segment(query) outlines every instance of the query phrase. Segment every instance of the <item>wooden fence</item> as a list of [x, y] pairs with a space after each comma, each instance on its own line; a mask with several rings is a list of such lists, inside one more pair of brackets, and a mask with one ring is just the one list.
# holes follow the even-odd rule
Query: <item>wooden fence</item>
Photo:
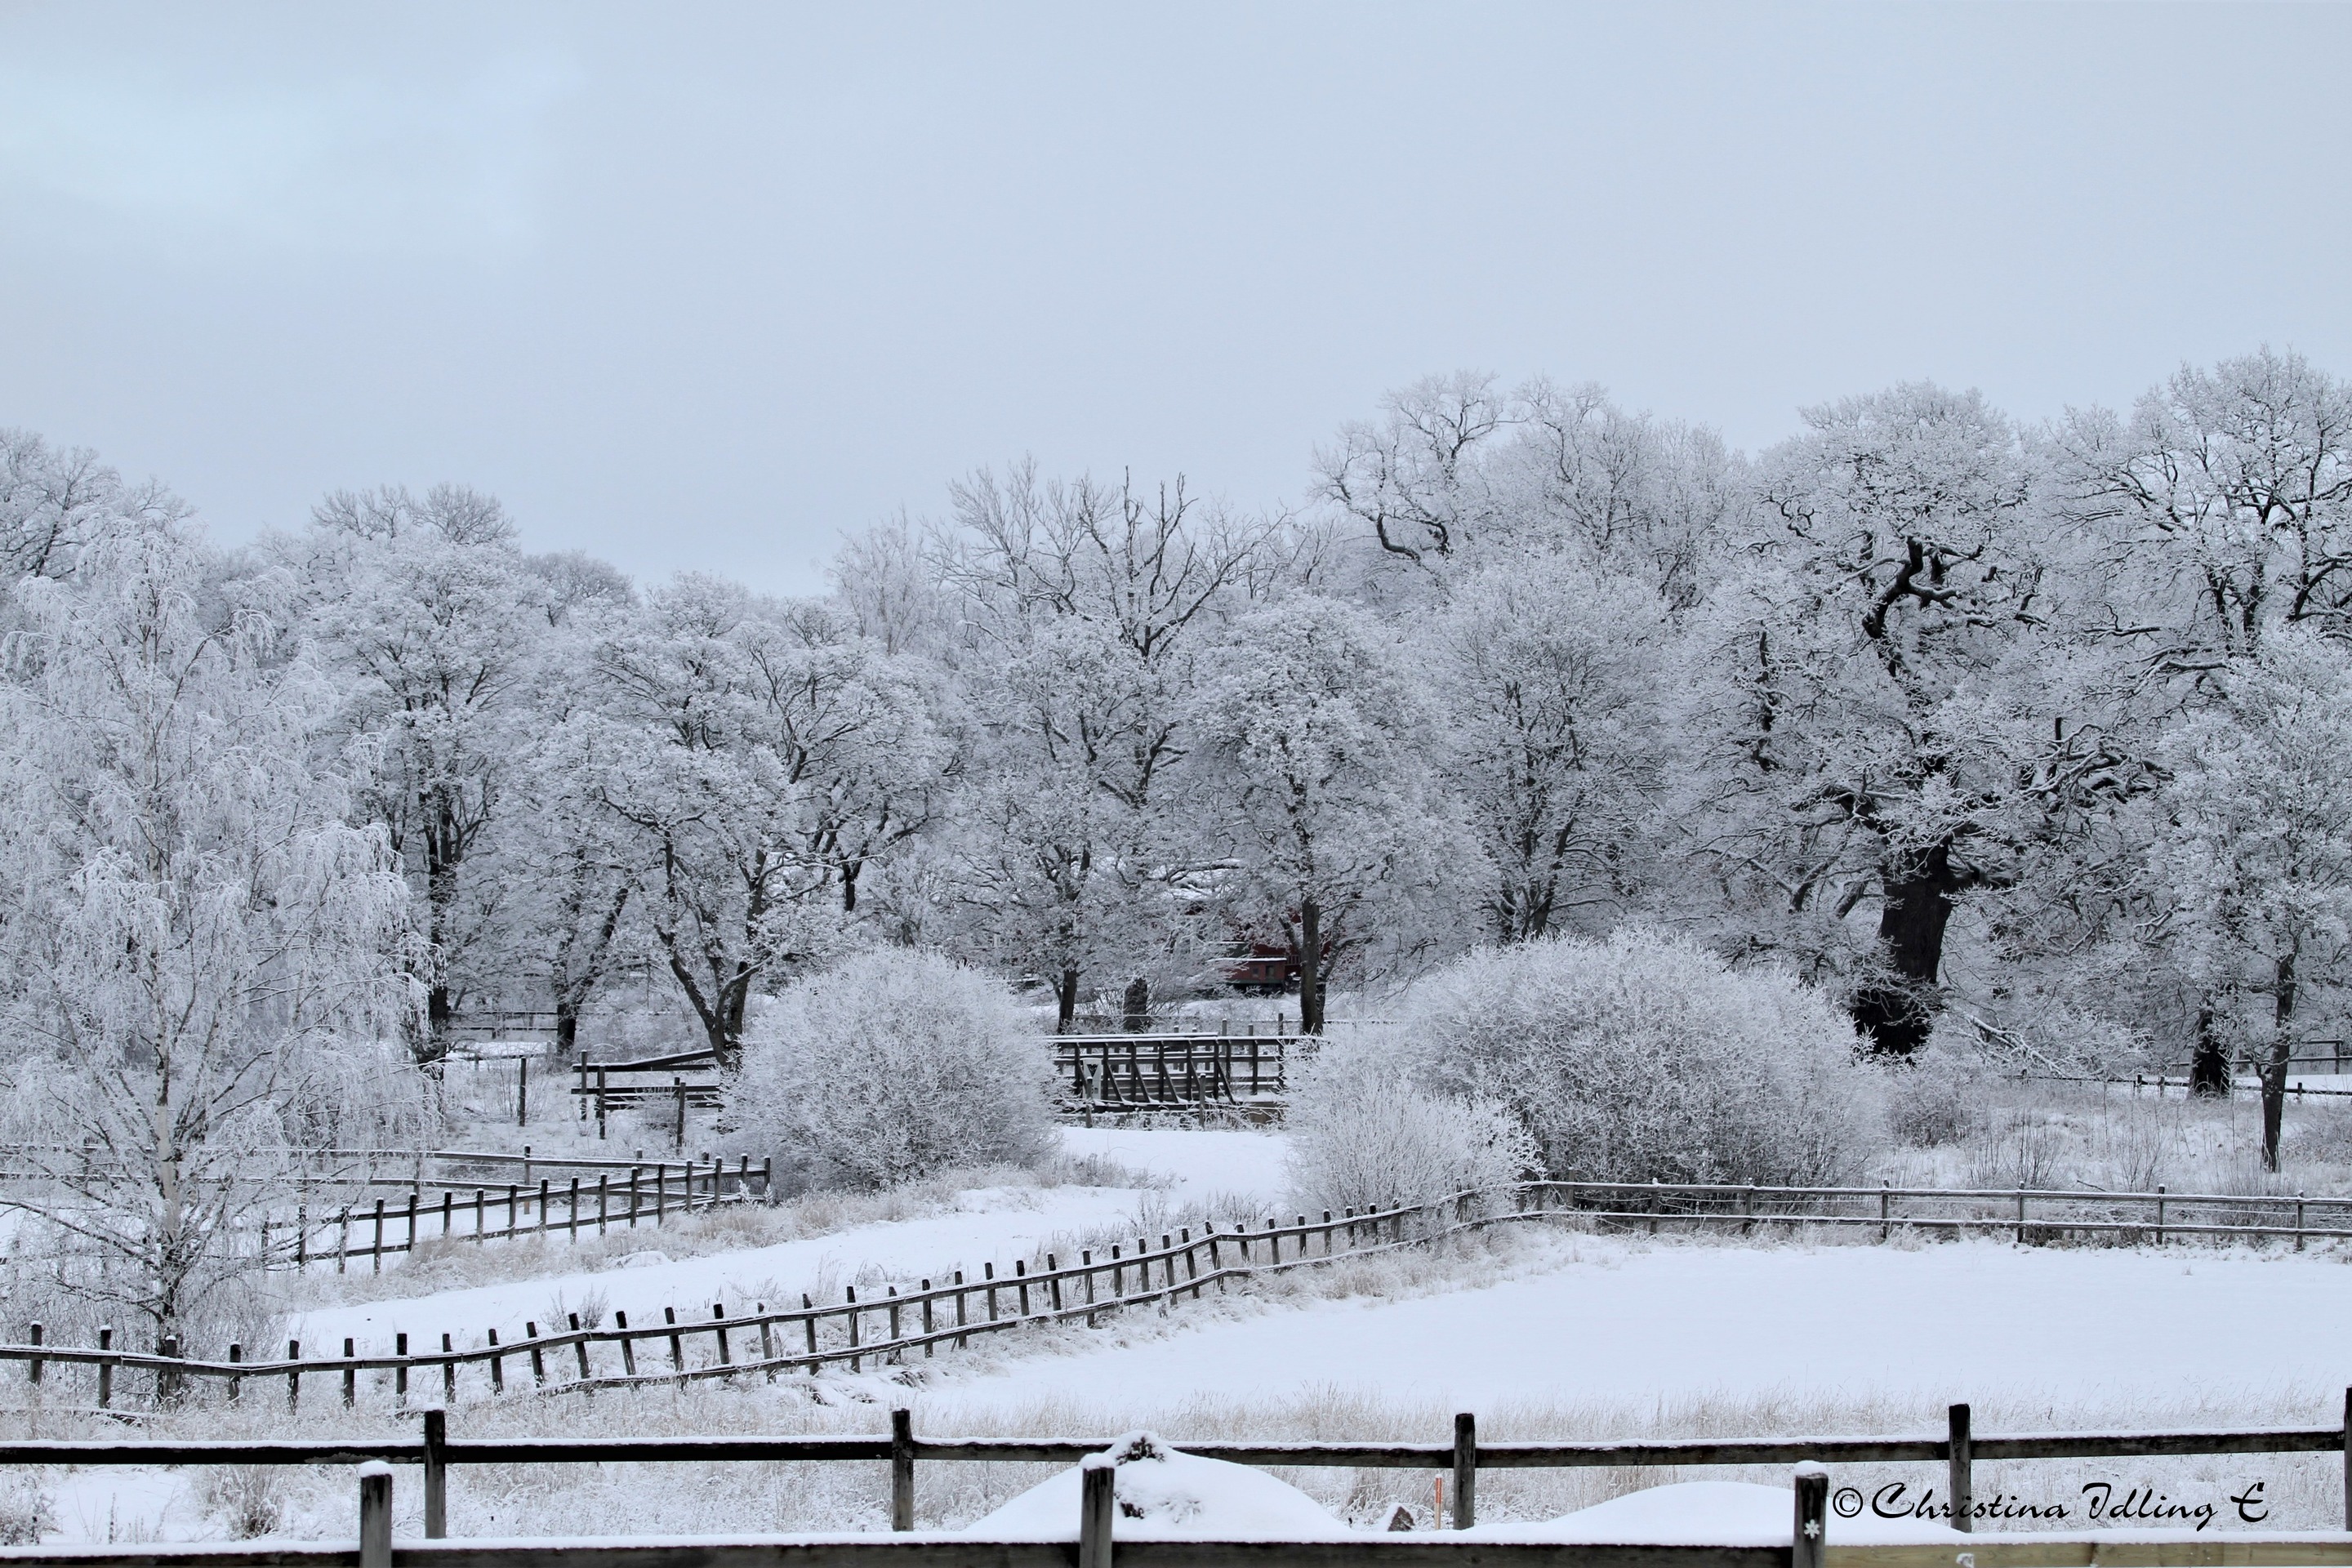
[[817, 1371], [827, 1365], [898, 1363], [968, 1344], [972, 1337], [1047, 1323], [1096, 1321], [1123, 1308], [1193, 1299], [1252, 1276], [1416, 1244], [1496, 1218], [1475, 1212], [1479, 1194], [1466, 1194], [1428, 1204], [1266, 1226], [1264, 1230], [1183, 1230], [1097, 1258], [1090, 1248], [1066, 1268], [1050, 1253], [1038, 1273], [1018, 1259], [1005, 1276], [987, 1263], [977, 1280], [957, 1270], [948, 1282], [860, 1299], [852, 1286], [839, 1303], [817, 1304], [805, 1293], [798, 1309], [731, 1313], [716, 1302], [709, 1318], [681, 1323], [668, 1308], [660, 1325], [631, 1325], [621, 1312], [609, 1329], [572, 1321], [542, 1335], [537, 1322], [526, 1323], [526, 1339], [501, 1344], [494, 1329], [480, 1346], [459, 1349], [446, 1333], [439, 1350], [412, 1349], [405, 1334], [397, 1335], [392, 1354], [362, 1354], [346, 1339], [340, 1356], [305, 1357], [295, 1341], [282, 1361], [252, 1361], [234, 1343], [224, 1362], [187, 1358], [168, 1342], [152, 1353], [115, 1349], [108, 1329], [96, 1348], [47, 1345], [37, 1324], [26, 1342], [0, 1345], [0, 1361], [22, 1362], [37, 1386], [53, 1366], [87, 1366], [96, 1407], [114, 1409], [120, 1370], [146, 1373], [147, 1397], [161, 1406], [183, 1401], [194, 1380], [210, 1380], [236, 1401], [248, 1380], [282, 1380], [289, 1406], [299, 1404], [305, 1378], [339, 1377], [343, 1403], [355, 1404], [362, 1372], [390, 1372], [395, 1402], [438, 1382], [440, 1399], [507, 1392], [509, 1362], [527, 1362], [531, 1390], [577, 1391]]
[[[2317, 1453], [2343, 1455], [2346, 1535], [2161, 1537], [2135, 1542], [2117, 1534], [1996, 1536], [1970, 1541], [1966, 1568], [2149, 1563], [2152, 1568], [2231, 1563], [2352, 1565], [2352, 1390], [2347, 1390], [2344, 1426], [2119, 1434], [1974, 1435], [1968, 1405], [1950, 1405], [1942, 1436], [1655, 1440], [1595, 1443], [1480, 1442], [1474, 1413], [1456, 1415], [1451, 1442], [1437, 1444], [1208, 1442], [1171, 1444], [1181, 1453], [1261, 1467], [1427, 1469], [1452, 1476], [1451, 1527], [1475, 1526], [1480, 1472], [1503, 1469], [1795, 1465], [1790, 1548], [1738, 1548], [1722, 1568], [1954, 1568], [1950, 1546], [1857, 1548], [1841, 1563], [1823, 1563], [1831, 1531], [1828, 1464], [1923, 1462], [1944, 1466], [1949, 1523], [1973, 1536], [1976, 1461]], [[1083, 1473], [1078, 1562], [1107, 1565], [1113, 1551], [1158, 1563], [1160, 1543], [1113, 1543], [1110, 1462], [1105, 1440], [919, 1438], [904, 1408], [892, 1411], [887, 1436], [451, 1440], [444, 1410], [424, 1410], [418, 1439], [0, 1443], [0, 1464], [43, 1466], [362, 1465], [362, 1553], [373, 1539], [377, 1563], [390, 1564], [390, 1463], [421, 1466], [425, 1539], [446, 1540], [448, 1472], [455, 1466], [637, 1463], [857, 1462], [887, 1464], [891, 1530], [911, 1532], [919, 1462], [1078, 1463]], [[737, 1563], [778, 1568], [780, 1542], [727, 1551], [703, 1542], [600, 1547], [597, 1563], [706, 1568]], [[1203, 1566], [1385, 1561], [1347, 1557], [1357, 1543], [1262, 1542], [1251, 1551], [1197, 1558]], [[244, 1563], [235, 1550], [169, 1551], [142, 1554], [95, 1550], [0, 1550], [0, 1561]], [[557, 1542], [510, 1542], [486, 1548], [485, 1563], [586, 1563], [588, 1557]], [[961, 1540], [963, 1559], [942, 1552], [921, 1562], [1007, 1568], [1003, 1545]], [[1672, 1555], [1597, 1559], [1635, 1568], [1717, 1560]], [[1481, 1543], [1472, 1555], [1445, 1561], [1464, 1568], [1494, 1568], [1497, 1543]], [[286, 1547], [249, 1549], [253, 1563], [288, 1563]], [[1718, 1548], [1556, 1548], [1679, 1553]], [[1067, 1547], [1038, 1563], [1070, 1568]]]
[[2352, 1196], [2173, 1194], [2161, 1185], [2153, 1194], [2020, 1188], [1831, 1187], [1545, 1182], [1523, 1189], [1545, 1194], [1540, 1208], [1654, 1229], [1675, 1224], [1748, 1230], [1760, 1224], [1796, 1224], [1874, 1228], [1884, 1241], [1896, 1229], [2006, 1234], [2021, 1244], [2106, 1239], [2112, 1243], [2163, 1245], [2188, 1237], [2285, 1238], [2301, 1251], [2311, 1239], [2352, 1240]]
[[575, 1245], [584, 1232], [600, 1237], [615, 1230], [666, 1224], [670, 1215], [764, 1201], [772, 1184], [772, 1163], [752, 1168], [746, 1156], [731, 1170], [724, 1163], [632, 1165], [619, 1181], [612, 1169], [599, 1170], [589, 1184], [575, 1173], [559, 1187], [551, 1177], [540, 1177], [535, 1189], [509, 1183], [502, 1192], [477, 1186], [467, 1204], [457, 1190], [445, 1188], [435, 1205], [413, 1188], [403, 1205], [377, 1197], [366, 1209], [344, 1205], [338, 1212], [313, 1216], [303, 1205], [291, 1220], [264, 1220], [260, 1226], [264, 1268], [300, 1271], [332, 1261], [337, 1272], [347, 1272], [353, 1260], [363, 1259], [378, 1273], [384, 1258], [413, 1251], [431, 1239], [474, 1243], [557, 1237]]
[[1051, 1038], [1056, 1083], [1066, 1103], [1087, 1110], [1244, 1105], [1277, 1100], [1286, 1092], [1288, 1058], [1300, 1036], [1197, 1034], [1066, 1036]]
[[1068, 1267], [1049, 1252], [1036, 1273], [1020, 1259], [1003, 1275], [990, 1262], [975, 1280], [961, 1272], [861, 1299], [853, 1286], [839, 1302], [731, 1312], [719, 1301], [707, 1319], [633, 1325], [619, 1312], [613, 1325], [527, 1323], [525, 1341], [501, 1344], [492, 1330], [479, 1346], [413, 1349], [401, 1334], [391, 1354], [361, 1354], [348, 1339], [340, 1356], [304, 1357], [298, 1341], [281, 1361], [248, 1361], [236, 1344], [220, 1363], [185, 1358], [169, 1342], [152, 1353], [115, 1349], [108, 1331], [96, 1347], [47, 1346], [36, 1324], [26, 1342], [0, 1345], [0, 1361], [25, 1362], [36, 1384], [50, 1364], [89, 1366], [97, 1407], [111, 1408], [118, 1369], [141, 1371], [159, 1405], [178, 1400], [194, 1379], [213, 1379], [235, 1400], [248, 1379], [283, 1379], [289, 1405], [298, 1402], [304, 1377], [339, 1376], [345, 1404], [355, 1401], [361, 1372], [390, 1372], [394, 1398], [405, 1402], [413, 1382], [439, 1383], [442, 1399], [466, 1393], [506, 1393], [509, 1361], [528, 1361], [530, 1390], [585, 1390], [793, 1373], [814, 1373], [828, 1364], [901, 1363], [982, 1336], [1044, 1323], [1096, 1322], [1125, 1307], [1178, 1304], [1256, 1276], [1412, 1247], [1496, 1224], [1567, 1218], [1654, 1232], [1675, 1224], [1747, 1233], [1762, 1225], [1874, 1227], [1882, 1241], [1897, 1229], [1990, 1233], [2032, 1245], [2085, 1239], [2147, 1246], [2199, 1237], [2352, 1240], [2352, 1198], [2267, 1198], [2230, 1194], [2107, 1194], [2063, 1191], [1539, 1182], [1360, 1213], [1351, 1210], [1250, 1227], [1183, 1229], [1098, 1256], [1087, 1248]]

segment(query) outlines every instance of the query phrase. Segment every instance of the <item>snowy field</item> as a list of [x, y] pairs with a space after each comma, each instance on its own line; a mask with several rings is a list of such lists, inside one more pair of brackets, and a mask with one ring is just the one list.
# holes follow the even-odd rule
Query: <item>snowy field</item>
[[1527, 1257], [1499, 1283], [1405, 1299], [1321, 1301], [1183, 1325], [1139, 1342], [1020, 1362], [952, 1384], [946, 1402], [971, 1415], [1050, 1399], [1082, 1405], [1103, 1389], [1218, 1401], [1370, 1397], [1472, 1411], [1523, 1404], [1751, 1401], [1794, 1392], [1843, 1403], [2043, 1398], [2057, 1405], [2126, 1403], [2153, 1392], [2259, 1405], [2284, 1390], [2352, 1386], [2352, 1338], [2333, 1332], [2255, 1332], [2259, 1324], [2334, 1325], [2352, 1311], [2352, 1268], [2336, 1257], [2018, 1247], [1990, 1240], [1919, 1246], [1740, 1246], [1697, 1240], [1554, 1236], [1527, 1237]]

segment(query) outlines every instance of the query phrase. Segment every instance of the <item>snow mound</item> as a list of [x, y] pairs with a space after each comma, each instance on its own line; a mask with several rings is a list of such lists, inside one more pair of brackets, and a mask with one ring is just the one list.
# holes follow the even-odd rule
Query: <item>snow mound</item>
[[[1463, 1540], [1563, 1543], [1762, 1545], [1787, 1546], [1792, 1535], [1794, 1502], [1790, 1489], [1746, 1482], [1695, 1481], [1661, 1486], [1630, 1493], [1550, 1521], [1484, 1525], [1461, 1532]], [[1832, 1542], [1942, 1541], [1956, 1534], [1946, 1526], [1920, 1521], [1879, 1520], [1831, 1521]]]
[[[1177, 1452], [1147, 1432], [1122, 1436], [1107, 1450], [1115, 1463], [1113, 1537], [1118, 1540], [1267, 1541], [1331, 1541], [1354, 1536], [1307, 1494], [1254, 1468]], [[1074, 1467], [1051, 1477], [967, 1527], [965, 1535], [995, 1541], [1075, 1541], [1078, 1534], [1081, 1487], [1079, 1468]]]

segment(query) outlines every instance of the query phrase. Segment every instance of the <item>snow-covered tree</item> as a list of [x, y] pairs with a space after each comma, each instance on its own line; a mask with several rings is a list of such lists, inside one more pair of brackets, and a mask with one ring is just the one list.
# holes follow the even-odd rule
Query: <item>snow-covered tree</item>
[[1246, 933], [1288, 951], [1298, 969], [1301, 1026], [1320, 1031], [1329, 962], [1415, 932], [1415, 915], [1444, 894], [1475, 856], [1432, 775], [1430, 717], [1389, 629], [1368, 613], [1344, 602], [1303, 595], [1271, 602], [1228, 622], [1194, 696], [1199, 830], [1222, 868], [1221, 897]]
[[1041, 973], [1055, 988], [1060, 1028], [1069, 1028], [1083, 981], [1108, 968], [1121, 984], [1138, 980], [1183, 938], [1171, 872], [1176, 862], [1166, 781], [1190, 746], [1184, 722], [1202, 630], [1213, 607], [1238, 593], [1273, 531], [1197, 505], [1180, 482], [1150, 497], [1080, 480], [1049, 484], [1025, 465], [1001, 483], [985, 471], [955, 489], [959, 529], [942, 563], [962, 599], [972, 644], [961, 661], [973, 735], [971, 784], [959, 816], [976, 947], [1007, 967]]
[[2314, 623], [2341, 632], [2352, 615], [2352, 384], [2319, 371], [2298, 354], [2263, 350], [2202, 370], [2188, 366], [2140, 399], [2127, 421], [2099, 408], [2072, 413], [2054, 431], [2053, 449], [2072, 514], [2105, 532], [2108, 545], [2097, 566], [2136, 589], [2116, 607], [2105, 629], [2160, 673], [2199, 672], [2254, 651], [2272, 625]]
[[34, 432], [0, 427], [0, 594], [25, 577], [57, 579], [71, 574], [83, 551], [112, 535], [140, 527], [164, 525], [177, 520], [184, 511], [176, 499], [156, 485], [131, 485], [87, 448], [57, 449]]
[[1931, 1023], [1956, 897], [2010, 872], [2027, 782], [2052, 722], [2040, 711], [2035, 639], [2046, 604], [2029, 466], [2011, 426], [1978, 395], [1913, 384], [1806, 411], [1809, 432], [1766, 455], [1759, 481], [1763, 515], [1751, 569], [1716, 595], [1694, 635], [1707, 656], [1682, 728], [1702, 800], [1687, 808], [1692, 850], [1711, 865], [1735, 901], [1754, 899], [1753, 934], [1779, 952], [1833, 940], [1856, 908], [1876, 903], [1876, 942], [1853, 985], [1854, 1016], [1883, 1052], [1906, 1055], [1924, 1042]]
[[305, 626], [350, 685], [347, 721], [364, 815], [383, 826], [413, 881], [424, 936], [426, 1027], [416, 1047], [425, 1060], [446, 1053], [451, 1019], [467, 994], [492, 991], [504, 978], [491, 963], [509, 888], [471, 863], [502, 807], [523, 737], [523, 697], [547, 628], [544, 578], [528, 573], [512, 543], [513, 530], [494, 499], [444, 484], [420, 499], [401, 489], [331, 495], [317, 508], [313, 529], [299, 539], [278, 542], [278, 557], [301, 574], [312, 601]]
[[570, 742], [593, 752], [595, 797], [627, 831], [627, 855], [641, 914], [722, 1065], [737, 1063], [750, 997], [757, 985], [780, 982], [790, 965], [835, 950], [857, 910], [857, 891], [866, 870], [929, 820], [946, 756], [920, 674], [845, 626], [824, 608], [761, 600], [732, 584], [690, 575], [657, 590], [597, 647], [598, 676], [609, 700]]
[[1505, 554], [1450, 583], [1444, 609], [1433, 619], [1424, 658], [1442, 739], [1444, 775], [1488, 864], [1481, 900], [1493, 940], [1508, 942], [1542, 936], [1589, 910], [1622, 909], [1631, 891], [1642, 828], [1662, 763], [1661, 650], [1668, 633], [1666, 603], [1646, 584], [1556, 552]]
[[0, 763], [1, 959], [5, 963], [7, 1142], [48, 1179], [6, 1190], [63, 1239], [66, 1286], [137, 1310], [158, 1337], [176, 1335], [218, 1288], [256, 1261], [254, 1226], [289, 1149], [368, 1143], [414, 1089], [387, 1061], [411, 1000], [401, 957], [406, 894], [380, 829], [348, 825], [349, 795], [336, 770], [319, 765], [340, 693], [304, 652], [273, 646], [268, 622], [226, 584], [182, 523], [155, 521], [88, 543], [68, 581], [25, 583], [0, 719], [11, 741]]
[[2212, 1015], [2208, 1026], [2259, 1062], [2263, 1089], [2264, 1163], [2275, 1171], [2289, 1059], [2317, 999], [2339, 996], [2352, 938], [2352, 651], [2304, 627], [2275, 627], [2256, 658], [2237, 661], [2221, 679], [2221, 699], [2168, 736], [2162, 752], [2172, 775], [2158, 803], [2161, 825], [2149, 858], [2168, 900], [2160, 930], [2165, 951], [2201, 983]]

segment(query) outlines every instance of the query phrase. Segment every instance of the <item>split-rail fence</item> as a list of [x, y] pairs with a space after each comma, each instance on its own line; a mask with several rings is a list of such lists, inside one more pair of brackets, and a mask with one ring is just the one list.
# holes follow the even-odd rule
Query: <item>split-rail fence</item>
[[[356, 1401], [361, 1373], [388, 1373], [396, 1401], [437, 1381], [444, 1402], [516, 1388], [564, 1392], [820, 1371], [827, 1366], [901, 1363], [986, 1336], [1045, 1324], [1086, 1323], [1132, 1307], [1172, 1308], [1255, 1277], [1419, 1246], [1497, 1224], [1564, 1218], [1654, 1233], [1670, 1226], [1743, 1232], [1771, 1226], [1825, 1226], [1891, 1237], [1895, 1230], [1970, 1232], [2009, 1237], [2021, 1244], [2168, 1245], [2177, 1240], [2265, 1237], [2294, 1243], [2352, 1239], [2352, 1199], [2063, 1191], [1538, 1182], [1386, 1208], [1219, 1228], [1213, 1222], [1098, 1253], [1085, 1248], [1073, 1265], [1048, 1252], [1036, 1272], [1023, 1258], [1002, 1275], [991, 1262], [975, 1280], [958, 1269], [950, 1279], [820, 1303], [804, 1294], [798, 1308], [731, 1312], [719, 1301], [708, 1318], [634, 1324], [618, 1312], [612, 1325], [527, 1323], [525, 1339], [460, 1347], [446, 1333], [437, 1350], [397, 1336], [391, 1353], [362, 1352], [347, 1339], [340, 1355], [306, 1356], [294, 1341], [282, 1360], [247, 1359], [237, 1344], [224, 1362], [187, 1358], [169, 1341], [152, 1353], [116, 1348], [107, 1330], [95, 1348], [47, 1345], [37, 1324], [26, 1342], [0, 1345], [0, 1361], [24, 1362], [37, 1384], [48, 1366], [89, 1366], [97, 1407], [112, 1408], [118, 1370], [144, 1373], [149, 1396], [167, 1405], [206, 1379], [236, 1399], [248, 1381], [282, 1379], [289, 1405], [298, 1402], [305, 1378], [339, 1377], [345, 1404]], [[529, 1364], [529, 1383], [507, 1376], [518, 1361]]]
[[[1517, 1543], [1449, 1542], [1444, 1534], [1333, 1542], [1117, 1542], [1114, 1462], [1103, 1441], [917, 1437], [909, 1410], [893, 1410], [888, 1436], [450, 1440], [443, 1410], [425, 1410], [417, 1440], [0, 1443], [0, 1464], [113, 1466], [359, 1464], [358, 1547], [6, 1549], [0, 1561], [293, 1568], [314, 1563], [392, 1568], [392, 1463], [422, 1468], [425, 1540], [447, 1541], [448, 1474], [452, 1466], [774, 1461], [884, 1462], [888, 1466], [891, 1531], [913, 1532], [916, 1466], [923, 1461], [1079, 1464], [1082, 1477], [1076, 1547], [1041, 1543], [1031, 1557], [1017, 1544], [941, 1535], [910, 1542], [846, 1535], [740, 1542], [502, 1541], [461, 1547], [409, 1547], [397, 1560], [411, 1568], [441, 1563], [469, 1568], [1104, 1568], [1133, 1555], [1136, 1568], [2216, 1568], [2231, 1564], [2352, 1568], [2352, 1389], [2344, 1426], [2123, 1434], [1974, 1435], [1967, 1405], [1951, 1405], [1942, 1436], [1748, 1438], [1583, 1443], [1481, 1443], [1473, 1413], [1456, 1415], [1450, 1444], [1180, 1442], [1179, 1451], [1253, 1466], [1420, 1468], [1452, 1474], [1452, 1529], [1474, 1527], [1480, 1471], [1507, 1468], [1795, 1465], [1789, 1547], [1549, 1546], [1526, 1553]], [[1973, 1467], [1978, 1460], [2063, 1459], [2330, 1452], [2345, 1456], [2345, 1531], [2264, 1537], [2196, 1532], [1977, 1535]], [[1946, 1468], [1946, 1520], [1970, 1537], [1965, 1555], [1942, 1543], [1832, 1549], [1829, 1464], [1940, 1462]]]

